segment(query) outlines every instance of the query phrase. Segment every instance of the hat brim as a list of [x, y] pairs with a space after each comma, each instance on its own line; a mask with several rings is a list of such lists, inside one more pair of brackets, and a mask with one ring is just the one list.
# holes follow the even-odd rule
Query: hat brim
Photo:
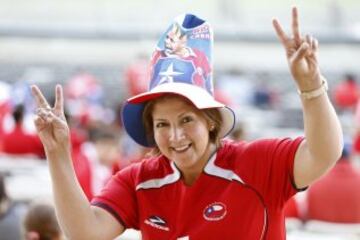
[[143, 111], [146, 103], [165, 94], [175, 94], [184, 97], [190, 101], [196, 108], [201, 109], [217, 108], [221, 114], [222, 120], [222, 125], [220, 128], [219, 134], [220, 138], [227, 136], [233, 128], [235, 123], [235, 115], [232, 109], [217, 101], [205, 90], [203, 88], [185, 83], [172, 82], [159, 85], [150, 91], [132, 97], [127, 100], [123, 108], [122, 115], [122, 119], [124, 127], [127, 132], [132, 139], [139, 144], [146, 147], [153, 147], [156, 145], [154, 139], [148, 139], [142, 119]]

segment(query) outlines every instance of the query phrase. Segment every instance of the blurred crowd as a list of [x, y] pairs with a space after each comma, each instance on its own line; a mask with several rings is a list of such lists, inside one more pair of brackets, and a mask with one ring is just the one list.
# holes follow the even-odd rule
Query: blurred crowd
[[[145, 149], [136, 144], [124, 133], [120, 116], [122, 99], [146, 91], [147, 87], [147, 60], [145, 56], [141, 55], [125, 69], [123, 78], [126, 83], [128, 96], [119, 96], [119, 101], [116, 106], [109, 107], [104, 104], [107, 94], [99, 80], [91, 74], [83, 70], [79, 71], [65, 82], [65, 110], [71, 133], [73, 165], [79, 182], [89, 200], [97, 194], [111, 176], [130, 164], [140, 161], [145, 157], [149, 149]], [[350, 114], [353, 119], [353, 131], [345, 133], [346, 143], [342, 157], [337, 164], [329, 173], [298, 196], [290, 200], [284, 211], [288, 221], [296, 219], [301, 226], [311, 220], [317, 220], [331, 223], [350, 224], [360, 224], [360, 170], [359, 166], [360, 146], [360, 87], [355, 75], [350, 73], [344, 75], [337, 85], [332, 87], [329, 93], [339, 114]], [[30, 86], [25, 82], [10, 85], [0, 81], [0, 154], [15, 161], [19, 159], [34, 158], [45, 160], [45, 154], [40, 141], [36, 135], [32, 120], [34, 110], [34, 102], [30, 95]], [[50, 203], [39, 202], [19, 203], [8, 197], [4, 183], [4, 176], [0, 177], [0, 235], [2, 240], [13, 239], [61, 239], [61, 232], [57, 224], [53, 207]], [[259, 77], [263, 78], [252, 85], [236, 76], [236, 72], [230, 72], [227, 76], [235, 94], [227, 94], [226, 81], [216, 85], [215, 95], [219, 100], [236, 109], [246, 104], [255, 109], [266, 110], [270, 109], [277, 110], [280, 104], [280, 95], [278, 90], [266, 82], [266, 75]], [[239, 121], [230, 138], [241, 141], [252, 138], [247, 128], [247, 122]], [[235, 90], [234, 81], [237, 81]]]

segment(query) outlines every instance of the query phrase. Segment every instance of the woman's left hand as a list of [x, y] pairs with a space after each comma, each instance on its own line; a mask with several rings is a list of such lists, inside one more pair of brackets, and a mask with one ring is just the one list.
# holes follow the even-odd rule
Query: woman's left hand
[[298, 12], [296, 6], [292, 10], [292, 30], [293, 36], [288, 36], [283, 30], [280, 24], [277, 19], [273, 19], [273, 25], [278, 37], [285, 49], [287, 58], [292, 76], [296, 80], [299, 90], [304, 91], [309, 91], [318, 88], [321, 84], [321, 75], [320, 70], [318, 64], [317, 56], [318, 48], [318, 41], [313, 37], [307, 34], [305, 37], [301, 36], [299, 28], [298, 17]]

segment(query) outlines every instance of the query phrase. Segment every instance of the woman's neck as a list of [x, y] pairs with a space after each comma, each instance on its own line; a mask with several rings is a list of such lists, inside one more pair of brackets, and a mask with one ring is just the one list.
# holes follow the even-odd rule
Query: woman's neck
[[181, 169], [182, 177], [183, 181], [185, 185], [190, 186], [194, 184], [195, 182], [200, 176], [208, 162], [213, 153], [216, 151], [216, 145], [212, 143], [209, 143], [209, 145], [203, 156], [196, 165], [197, 166], [192, 166], [191, 168], [187, 169]]

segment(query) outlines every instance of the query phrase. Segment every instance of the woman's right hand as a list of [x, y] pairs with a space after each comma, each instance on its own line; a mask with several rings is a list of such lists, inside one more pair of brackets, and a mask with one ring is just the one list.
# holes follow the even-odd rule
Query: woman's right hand
[[51, 107], [40, 90], [36, 85], [31, 86], [32, 94], [34, 96], [36, 103], [36, 116], [34, 121], [38, 135], [44, 147], [46, 154], [52, 153], [56, 153], [59, 151], [70, 151], [70, 137], [69, 128], [65, 118], [64, 111], [64, 106], [63, 91], [61, 86], [57, 85], [55, 89], [56, 95], [55, 102], [53, 107]]

